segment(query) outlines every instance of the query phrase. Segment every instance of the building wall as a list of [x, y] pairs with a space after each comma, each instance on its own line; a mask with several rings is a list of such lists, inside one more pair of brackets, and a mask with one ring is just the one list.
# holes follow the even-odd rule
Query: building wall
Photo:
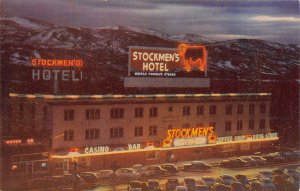
[[[110, 102], [98, 101], [91, 103], [77, 103], [57, 104], [52, 106], [53, 112], [53, 150], [65, 148], [106, 145], [112, 145], [132, 143], [138, 143], [162, 141], [166, 136], [167, 128], [181, 128], [187, 124], [191, 127], [195, 127], [200, 125], [209, 126], [212, 122], [216, 123], [215, 131], [217, 136], [238, 135], [265, 133], [270, 132], [270, 103], [269, 99], [259, 97], [233, 98], [223, 98], [182, 99], [170, 100], [147, 101], [141, 100], [131, 102], [127, 101]], [[100, 119], [94, 120], [86, 120], [86, 109], [100, 109]], [[98, 139], [88, 140], [85, 139], [85, 131], [88, 129], [100, 129], [100, 135]], [[110, 128], [124, 127], [124, 137], [120, 138], [110, 138]], [[110, 113], [112, 108], [124, 108], [124, 118], [118, 119], [111, 119]], [[74, 110], [74, 121], [64, 121], [64, 110]], [[74, 130], [74, 137], [73, 141], [64, 141], [64, 130]], [[138, 106], [144, 109], [143, 117], [139, 118], [135, 118], [135, 110]], [[149, 117], [149, 109], [157, 106], [158, 112], [158, 117]], [[136, 126], [143, 126], [143, 136], [137, 137], [134, 135]], [[149, 136], [149, 126], [157, 126], [157, 136]], [[209, 115], [209, 105], [216, 105], [217, 111], [215, 115]], [[197, 105], [204, 105], [204, 115], [197, 115]], [[232, 115], [225, 114], [226, 104], [232, 104]], [[183, 116], [183, 107], [188, 106], [191, 108], [189, 116]], [[249, 104], [255, 104], [255, 115], [249, 115]], [[237, 115], [237, 104], [243, 104], [243, 114]], [[243, 130], [237, 130], [237, 120], [243, 120]], [[225, 121], [231, 121], [231, 131], [225, 131]], [[254, 119], [254, 129], [252, 130], [247, 127], [250, 119]], [[265, 119], [265, 128], [260, 130], [259, 126], [260, 119]], [[260, 113], [260, 104], [265, 104], [266, 110], [264, 114]], [[171, 106], [173, 108], [173, 112], [168, 111]]]

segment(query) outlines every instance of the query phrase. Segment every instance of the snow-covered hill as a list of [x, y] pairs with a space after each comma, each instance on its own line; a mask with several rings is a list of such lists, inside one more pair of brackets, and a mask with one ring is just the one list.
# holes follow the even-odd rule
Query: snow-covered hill
[[125, 26], [110, 26], [92, 29], [90, 28], [74, 28], [58, 26], [41, 21], [24, 18], [4, 18], [0, 18], [1, 33], [0, 37], [1, 45], [1, 62], [4, 64], [14, 64], [29, 65], [31, 58], [71, 58], [69, 59], [79, 58], [85, 61], [87, 68], [86, 80], [100, 81], [104, 79], [108, 76], [120, 79], [127, 75], [128, 61], [128, 46], [168, 47], [173, 48], [177, 47], [179, 43], [199, 44], [203, 44], [207, 46], [208, 54], [208, 74], [211, 79], [225, 79], [254, 80], [258, 78], [258, 72], [263, 80], [274, 80], [299, 79], [299, 45], [289, 45], [260, 40], [240, 39], [217, 42], [199, 34], [187, 34], [171, 35], [150, 29], [143, 29], [135, 27]]

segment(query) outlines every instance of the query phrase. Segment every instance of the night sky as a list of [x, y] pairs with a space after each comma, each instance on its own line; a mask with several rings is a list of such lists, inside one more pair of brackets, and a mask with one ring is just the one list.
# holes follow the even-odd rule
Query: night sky
[[170, 0], [68, 0], [0, 0], [2, 9], [1, 16], [13, 16], [34, 18], [49, 22], [60, 26], [97, 28], [97, 27], [121, 25], [152, 29], [169, 34], [181, 34], [185, 33], [202, 35], [217, 40], [244, 38], [253, 38], [274, 41], [284, 43], [300, 43], [300, 28], [299, 1], [295, 0], [283, 1], [272, 0], [264, 1], [259, 0], [245, 1], [232, 1], [228, 0], [220, 1]]

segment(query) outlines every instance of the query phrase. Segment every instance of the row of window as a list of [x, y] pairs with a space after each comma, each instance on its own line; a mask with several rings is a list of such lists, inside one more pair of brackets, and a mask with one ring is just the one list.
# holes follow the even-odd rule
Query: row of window
[[[98, 129], [87, 129], [85, 132], [85, 139], [88, 140], [99, 139], [100, 137], [100, 130]], [[111, 128], [110, 131], [110, 138], [120, 138], [124, 137], [124, 128], [120, 127], [121, 128]], [[74, 130], [65, 130], [64, 133], [64, 141], [73, 141], [74, 139]], [[134, 136], [136, 137], [140, 137], [144, 135], [143, 128], [142, 126], [138, 126], [140, 127], [135, 127]], [[157, 126], [150, 126], [148, 130], [148, 135], [151, 136], [156, 136], [157, 134]]]
[[[87, 109], [86, 112], [86, 120], [95, 120], [100, 119], [100, 109]], [[124, 118], [124, 108], [112, 108], [110, 111], [110, 115], [111, 119], [117, 119]], [[64, 110], [64, 120], [67, 121], [73, 121], [75, 116], [74, 115], [74, 109]], [[144, 117], [144, 108], [142, 107], [139, 107], [135, 108], [135, 116], [136, 118], [140, 118]], [[156, 107], [151, 107], [149, 110], [149, 117], [157, 117], [158, 115], [158, 108]], [[183, 106], [182, 115], [185, 116], [190, 116], [191, 114], [191, 106]], [[225, 114], [228, 115], [232, 115], [233, 113], [233, 105], [231, 104], [227, 104], [225, 108]], [[217, 113], [217, 106], [215, 105], [210, 105], [209, 108], [209, 115], [216, 115]], [[197, 106], [196, 111], [197, 115], [204, 115], [204, 105], [201, 105]], [[238, 104], [237, 107], [237, 114], [239, 115], [244, 113], [244, 105], [242, 104]], [[250, 104], [249, 107], [249, 114], [254, 116], [255, 112], [255, 104]], [[265, 115], [266, 111], [266, 107], [265, 103], [261, 103], [263, 104], [260, 104], [260, 113]], [[169, 112], [173, 112], [173, 108], [172, 106], [168, 108]]]
[[[232, 122], [230, 121], [226, 121], [225, 124], [225, 131], [231, 131], [232, 127]], [[259, 124], [259, 129], [265, 129], [266, 127], [266, 123], [265, 119], [260, 119]], [[248, 125], [248, 129], [253, 130], [254, 130], [255, 125], [255, 121], [252, 119], [250, 119]], [[238, 120], [237, 123], [237, 130], [239, 131], [243, 130], [243, 122], [242, 120]]]
[[[85, 132], [85, 138], [86, 140], [99, 139], [100, 137], [100, 130], [98, 129], [87, 129]], [[124, 128], [120, 127], [121, 128], [111, 128], [110, 131], [110, 138], [120, 138], [124, 137]], [[67, 141], [73, 141], [74, 139], [74, 130], [67, 130], [65, 131], [64, 132], [64, 140]], [[136, 137], [140, 137], [144, 136], [144, 128], [141, 126], [139, 126], [134, 128], [134, 136]], [[148, 131], [148, 135], [151, 136], [156, 136], [157, 134], [157, 126], [149, 126]], [[225, 131], [231, 131], [232, 129], [232, 122], [230, 121], [226, 121], [225, 124]], [[259, 124], [259, 128], [261, 129], [265, 129], [266, 127], [266, 123], [265, 119], [260, 119]], [[254, 120], [252, 118], [250, 121], [249, 119], [248, 127], [250, 130], [254, 130], [255, 124]], [[237, 124], [237, 130], [239, 131], [243, 130], [243, 121], [238, 119]], [[184, 123], [183, 128], [190, 128], [189, 124], [185, 124]], [[213, 122], [208, 125], [215, 127], [217, 123]], [[203, 124], [198, 124], [199, 126], [203, 126]], [[169, 130], [173, 127], [169, 126]]]

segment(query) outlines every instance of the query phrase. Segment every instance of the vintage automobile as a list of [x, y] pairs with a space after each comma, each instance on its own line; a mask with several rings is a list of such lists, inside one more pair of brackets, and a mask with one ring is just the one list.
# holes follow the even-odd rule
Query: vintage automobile
[[178, 185], [179, 187], [179, 180], [175, 178], [169, 178], [171, 179], [167, 179], [167, 181], [165, 185], [165, 190], [168, 191], [174, 191], [175, 190]]
[[202, 161], [193, 161], [189, 164], [184, 164], [183, 166], [183, 170], [186, 171], [206, 171], [211, 169], [211, 165], [208, 164]]

